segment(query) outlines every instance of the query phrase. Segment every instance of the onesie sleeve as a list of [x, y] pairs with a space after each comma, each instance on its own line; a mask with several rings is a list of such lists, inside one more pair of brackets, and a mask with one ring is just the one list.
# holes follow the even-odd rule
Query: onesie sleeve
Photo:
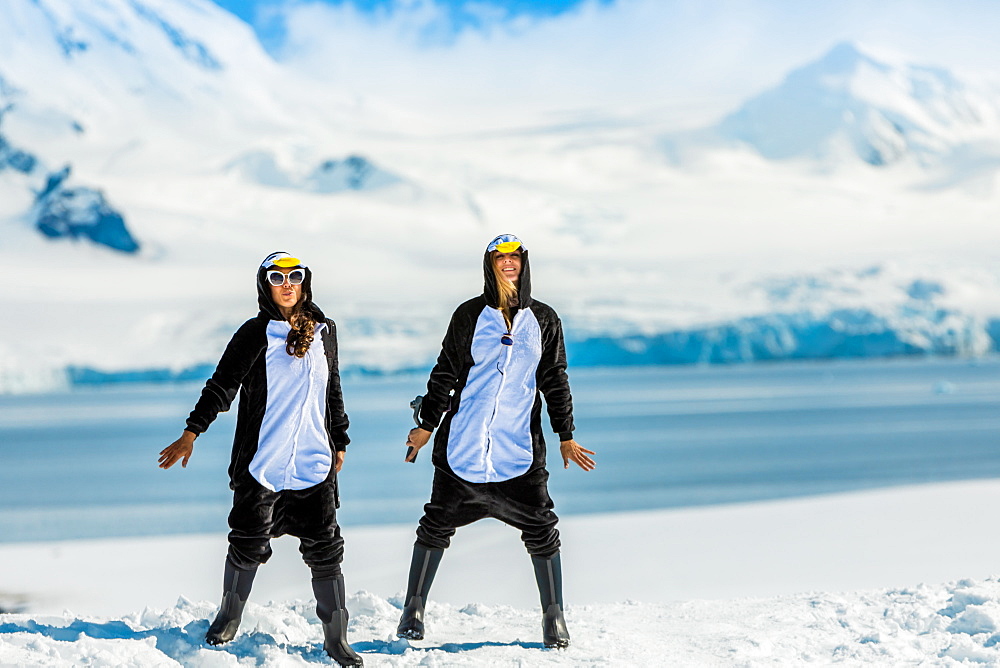
[[234, 335], [227, 346], [211, 378], [207, 381], [199, 399], [187, 420], [186, 429], [196, 434], [200, 434], [207, 430], [219, 413], [228, 411], [245, 377], [261, 352], [267, 346], [256, 317], [243, 324]]
[[339, 370], [339, 359], [336, 326], [332, 320], [326, 319], [327, 334], [324, 338], [325, 351], [328, 359], [329, 374], [327, 388], [326, 424], [332, 448], [336, 451], [345, 451], [350, 439], [347, 433], [349, 425], [349, 420], [346, 413]]
[[537, 374], [537, 384], [544, 397], [552, 429], [559, 435], [560, 441], [572, 440], [574, 427], [572, 398], [566, 369], [567, 365], [563, 332], [560, 320], [554, 310], [548, 309], [542, 328], [542, 352]]
[[442, 343], [442, 348], [435, 365], [430, 374], [420, 411], [421, 428], [431, 432], [439, 425], [442, 417], [449, 407], [451, 393], [457, 382], [465, 361], [469, 355], [467, 314], [463, 304], [454, 312]]

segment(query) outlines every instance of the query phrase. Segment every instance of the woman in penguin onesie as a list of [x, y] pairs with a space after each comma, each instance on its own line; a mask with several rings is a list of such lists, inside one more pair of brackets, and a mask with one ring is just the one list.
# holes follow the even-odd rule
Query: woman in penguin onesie
[[256, 273], [259, 314], [242, 325], [235, 333], [190, 415], [181, 437], [160, 453], [159, 467], [167, 469], [180, 460], [185, 468], [191, 456], [195, 439], [208, 428], [220, 412], [228, 411], [238, 391], [240, 398], [229, 475], [234, 494], [221, 607], [205, 638], [212, 646], [228, 642], [236, 635], [257, 568], [271, 557], [270, 539], [286, 534], [297, 536], [305, 563], [310, 567], [318, 615], [323, 625], [326, 653], [343, 666], [362, 666], [363, 662], [346, 641], [348, 614], [345, 604], [345, 587], [341, 569], [343, 542], [336, 516], [338, 500], [337, 473], [341, 470], [349, 440], [340, 380], [335, 324], [312, 302], [311, 270], [289, 254], [280, 251], [267, 256]]
[[413, 461], [437, 427], [432, 454], [435, 469], [431, 497], [417, 528], [404, 607], [396, 636], [416, 640], [424, 638], [424, 609], [434, 574], [456, 528], [491, 516], [517, 528], [532, 559], [543, 612], [543, 642], [546, 647], [567, 648], [570, 640], [563, 614], [559, 534], [552, 501], [548, 495], [540, 394], [544, 396], [551, 427], [559, 436], [564, 468], [572, 461], [586, 471], [594, 469], [593, 453], [573, 441], [572, 404], [561, 324], [555, 310], [531, 297], [528, 251], [517, 237], [505, 233], [489, 243], [483, 258], [485, 293], [460, 305], [454, 312], [419, 410], [420, 425], [408, 433], [406, 461]]

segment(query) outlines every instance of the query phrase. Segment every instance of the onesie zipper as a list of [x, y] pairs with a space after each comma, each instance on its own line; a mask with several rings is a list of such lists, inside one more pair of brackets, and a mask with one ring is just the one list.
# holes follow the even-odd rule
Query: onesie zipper
[[[314, 377], [315, 366], [312, 359], [312, 345], [303, 358], [299, 358], [306, 368], [305, 375], [307, 379], [306, 396], [304, 402], [298, 406], [297, 418], [295, 422], [295, 431], [292, 441], [292, 447], [289, 459], [285, 466], [284, 486], [287, 490], [292, 471], [296, 468], [300, 438], [306, 413], [305, 407], [312, 406], [317, 383]], [[291, 364], [296, 364], [298, 360], [293, 360]]]
[[[505, 357], [503, 368], [498, 367], [501, 377], [500, 384], [497, 389], [494, 401], [494, 406], [490, 421], [487, 427], [486, 452], [485, 454], [488, 470], [495, 473], [492, 464], [491, 453], [492, 455], [492, 427], [499, 411], [499, 405], [501, 396], [505, 385], [506, 377], [506, 370], [509, 365], [512, 354], [513, 345], [508, 345], [500, 344], [506, 348]], [[510, 327], [507, 330], [507, 334], [511, 335], [520, 312], [515, 314]], [[503, 317], [502, 313], [498, 313], [502, 319]]]

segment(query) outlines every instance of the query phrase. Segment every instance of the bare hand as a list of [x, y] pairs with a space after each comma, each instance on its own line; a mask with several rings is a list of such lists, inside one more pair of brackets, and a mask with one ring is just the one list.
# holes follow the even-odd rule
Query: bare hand
[[182, 459], [182, 467], [186, 467], [189, 460], [193, 452], [193, 447], [196, 435], [192, 432], [184, 430], [181, 437], [159, 453], [159, 467], [163, 469], [168, 469], [178, 461]]
[[338, 475], [343, 467], [346, 454], [346, 451], [335, 451], [335, 469]]
[[405, 445], [409, 448], [413, 449], [404, 457], [404, 461], [411, 462], [415, 459], [419, 451], [429, 440], [432, 432], [419, 427], [415, 427], [409, 431], [407, 440]]
[[564, 468], [569, 469], [569, 461], [572, 461], [585, 471], [592, 471], [596, 466], [595, 461], [586, 455], [595, 455], [596, 453], [586, 449], [579, 445], [576, 441], [572, 440], [562, 441], [560, 445], [560, 449], [564, 464]]

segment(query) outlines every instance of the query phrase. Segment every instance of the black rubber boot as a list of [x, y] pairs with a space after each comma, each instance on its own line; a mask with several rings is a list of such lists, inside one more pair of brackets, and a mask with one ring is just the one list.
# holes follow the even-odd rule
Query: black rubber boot
[[211, 645], [219, 645], [231, 641], [235, 636], [239, 627], [243, 611], [250, 593], [256, 570], [245, 570], [236, 568], [227, 557], [225, 565], [223, 597], [218, 614], [212, 623], [206, 635], [206, 642]]
[[445, 550], [428, 548], [415, 542], [410, 569], [405, 604], [396, 633], [397, 637], [406, 639], [419, 640], [424, 639], [424, 608], [429, 590]]
[[347, 633], [349, 616], [345, 603], [345, 588], [343, 576], [338, 575], [334, 577], [313, 578], [312, 585], [317, 604], [317, 614], [322, 624], [324, 633], [324, 649], [329, 656], [341, 666], [363, 666], [363, 660], [350, 646], [347, 641]]
[[543, 630], [543, 643], [546, 648], [567, 648], [570, 643], [570, 638], [563, 613], [563, 608], [560, 555], [558, 552], [550, 558], [532, 557], [536, 581], [538, 586], [543, 614], [542, 626]]

